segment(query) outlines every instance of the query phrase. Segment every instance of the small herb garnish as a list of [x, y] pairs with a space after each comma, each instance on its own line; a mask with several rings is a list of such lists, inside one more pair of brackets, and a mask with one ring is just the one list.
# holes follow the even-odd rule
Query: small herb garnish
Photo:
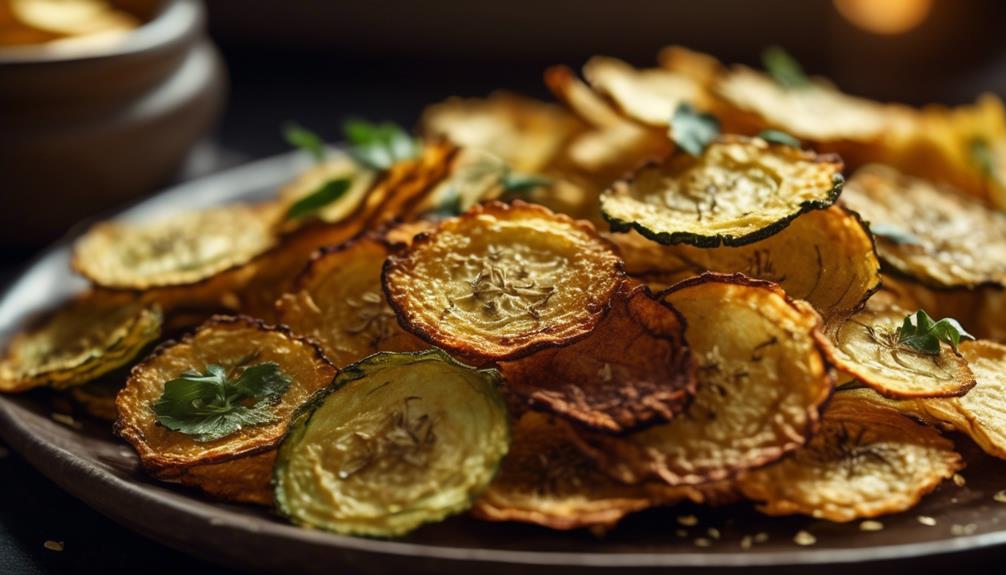
[[992, 177], [995, 172], [995, 164], [993, 154], [990, 145], [986, 139], [980, 137], [976, 137], [971, 140], [969, 147], [970, 155], [972, 160], [979, 169], [983, 176], [988, 177]]
[[708, 145], [717, 138], [720, 132], [720, 125], [718, 120], [714, 115], [696, 111], [690, 104], [683, 102], [677, 106], [671, 120], [670, 131], [670, 136], [677, 146], [693, 156], [700, 156]]
[[271, 406], [276, 403], [292, 382], [274, 362], [265, 362], [243, 368], [238, 372], [229, 374], [225, 368], [216, 364], [207, 365], [205, 374], [187, 373], [165, 383], [163, 394], [152, 406], [159, 423], [169, 429], [189, 435], [197, 442], [209, 442], [231, 435], [244, 427], [269, 423], [276, 419]]
[[898, 344], [908, 347], [929, 355], [938, 355], [940, 351], [940, 343], [944, 342], [949, 344], [955, 353], [958, 353], [958, 347], [961, 339], [974, 340], [973, 336], [966, 332], [957, 320], [950, 318], [945, 318], [935, 322], [924, 310], [918, 310], [914, 315], [914, 323], [912, 314], [906, 316], [900, 328], [896, 332]]
[[517, 198], [526, 198], [530, 191], [536, 188], [552, 185], [552, 181], [542, 176], [515, 172], [503, 161], [495, 157], [488, 157], [475, 162], [463, 165], [454, 173], [437, 206], [431, 213], [436, 216], [449, 217], [458, 215], [471, 205], [485, 199], [488, 193], [496, 190], [497, 186], [501, 190], [500, 199], [505, 201]]
[[284, 137], [288, 143], [294, 146], [310, 153], [313, 158], [318, 162], [324, 161], [326, 152], [324, 141], [315, 133], [296, 123], [291, 122], [284, 125]]
[[348, 177], [334, 180], [330, 180], [321, 185], [314, 191], [298, 200], [290, 206], [286, 213], [286, 219], [299, 219], [312, 214], [342, 197], [349, 189], [352, 182]]
[[796, 148], [800, 148], [801, 146], [799, 139], [783, 131], [771, 129], [767, 129], [760, 132], [757, 137], [767, 142]]
[[762, 51], [762, 63], [765, 70], [778, 84], [787, 89], [800, 89], [810, 86], [810, 81], [799, 63], [787, 52], [779, 46], [770, 46]]
[[500, 179], [500, 183], [505, 198], [526, 196], [528, 192], [536, 188], [552, 186], [552, 180], [539, 175], [514, 172], [505, 167]]
[[415, 157], [421, 149], [419, 144], [401, 127], [393, 123], [388, 122], [377, 124], [359, 120], [350, 120], [344, 123], [344, 132], [347, 140], [350, 145], [348, 152], [358, 164], [369, 169], [379, 171], [388, 169], [397, 162]]
[[873, 234], [898, 244], [911, 245], [920, 245], [921, 241], [914, 235], [909, 232], [891, 224], [878, 223], [876, 224], [870, 224], [870, 229]]

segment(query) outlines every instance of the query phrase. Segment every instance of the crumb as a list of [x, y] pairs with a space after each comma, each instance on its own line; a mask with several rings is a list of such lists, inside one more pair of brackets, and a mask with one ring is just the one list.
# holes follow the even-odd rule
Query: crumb
[[802, 530], [797, 532], [793, 539], [793, 540], [797, 545], [806, 546], [814, 545], [817, 541], [815, 536], [804, 530]]
[[951, 534], [955, 536], [970, 535], [974, 533], [977, 529], [977, 524], [972, 523], [964, 525], [955, 524], [951, 526]]
[[677, 521], [680, 525], [685, 526], [694, 526], [698, 524], [698, 518], [693, 515], [685, 515], [683, 516], [678, 516]]
[[676, 529], [675, 534], [679, 537], [684, 538], [688, 536], [688, 534], [686, 530], [682, 529]]
[[712, 541], [710, 539], [699, 537], [694, 540], [694, 545], [698, 547], [709, 547], [712, 545]]
[[999, 490], [993, 497], [993, 501], [1000, 503], [1006, 503], [1006, 490]]
[[753, 540], [750, 535], [745, 535], [740, 542], [740, 547], [745, 550], [751, 549]]
[[716, 540], [720, 539], [721, 535], [720, 531], [716, 528], [715, 527], [712, 527], [708, 528], [707, 533], [709, 537], [715, 540]]
[[767, 542], [770, 536], [765, 532], [760, 532], [755, 534], [753, 540], [754, 542], [759, 544]]
[[958, 487], [965, 487], [966, 481], [964, 477], [958, 473], [955, 473], [952, 478], [954, 484]]
[[865, 521], [861, 522], [859, 527], [861, 531], [879, 531], [883, 529], [884, 525], [880, 521], [870, 520]]
[[59, 552], [63, 551], [64, 547], [64, 543], [61, 541], [50, 540], [46, 540], [43, 544], [44, 548], [50, 551]]
[[928, 516], [923, 516], [921, 515], [917, 517], [918, 524], [919, 523], [926, 526], [935, 526], [937, 522], [935, 518]]

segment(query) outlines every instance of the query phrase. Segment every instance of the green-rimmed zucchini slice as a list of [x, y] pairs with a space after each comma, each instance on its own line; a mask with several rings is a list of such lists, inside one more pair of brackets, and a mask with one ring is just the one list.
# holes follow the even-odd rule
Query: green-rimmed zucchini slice
[[842, 163], [836, 156], [820, 155], [788, 146], [736, 136], [728, 136], [712, 142], [698, 158], [679, 151], [663, 163], [644, 166], [629, 178], [615, 183], [601, 198], [602, 212], [614, 231], [625, 231], [634, 228], [647, 237], [663, 244], [687, 243], [702, 247], [733, 246], [748, 244], [775, 234], [785, 228], [796, 217], [811, 210], [827, 208], [837, 199], [842, 188]]
[[491, 481], [510, 444], [506, 408], [498, 389], [500, 378], [494, 370], [476, 370], [455, 362], [440, 349], [414, 353], [378, 353], [344, 369], [332, 385], [332, 392], [318, 399], [296, 420], [280, 448], [274, 475], [276, 505], [293, 523], [343, 533], [373, 536], [399, 536], [425, 523], [436, 521], [469, 508], [471, 502]]
[[936, 288], [969, 288], [981, 285], [1006, 286], [1006, 214], [997, 211], [955, 190], [902, 174], [887, 166], [871, 165], [859, 169], [850, 180], [842, 197], [842, 202], [860, 213], [868, 222], [877, 239], [878, 252], [883, 262], [901, 274]]
[[76, 298], [26, 331], [19, 333], [9, 343], [0, 361], [0, 392], [18, 392], [45, 385], [60, 389], [84, 384], [127, 364], [160, 335], [163, 315], [156, 304], [145, 302], [129, 294], [95, 291]]

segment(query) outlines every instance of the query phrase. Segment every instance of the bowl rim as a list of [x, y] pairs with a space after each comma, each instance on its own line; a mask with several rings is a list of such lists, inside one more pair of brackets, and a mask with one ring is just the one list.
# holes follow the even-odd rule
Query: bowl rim
[[78, 50], [58, 51], [47, 49], [46, 44], [38, 44], [0, 48], [0, 66], [19, 65], [57, 64], [71, 62], [104, 60], [160, 51], [180, 43], [184, 43], [195, 33], [203, 28], [205, 20], [205, 9], [201, 0], [160, 0], [154, 16], [120, 40], [106, 45], [91, 47], [82, 47]]

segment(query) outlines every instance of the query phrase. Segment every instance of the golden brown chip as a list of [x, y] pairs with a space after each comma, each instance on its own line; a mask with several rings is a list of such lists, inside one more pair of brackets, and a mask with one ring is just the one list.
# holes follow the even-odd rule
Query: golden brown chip
[[417, 238], [409, 249], [389, 257], [384, 268], [384, 290], [402, 325], [424, 339], [475, 362], [517, 358], [542, 348], [567, 343], [590, 333], [603, 316], [623, 275], [620, 261], [611, 245], [601, 238], [590, 224], [553, 213], [542, 207], [516, 201], [511, 204], [492, 203], [476, 206], [461, 216], [443, 221], [433, 233]]
[[637, 69], [623, 61], [611, 57], [594, 56], [584, 65], [583, 74], [594, 90], [610, 100], [619, 111], [630, 119], [642, 124], [667, 129], [674, 112], [680, 103], [687, 103], [702, 108], [707, 107], [708, 96], [703, 87], [689, 76], [661, 68]]
[[507, 92], [496, 92], [484, 99], [468, 99], [454, 98], [429, 106], [424, 110], [419, 123], [419, 132], [428, 137], [445, 137], [459, 146], [490, 152], [518, 171], [538, 172], [547, 166], [578, 127], [578, 123], [568, 113], [554, 105]]
[[368, 215], [364, 221], [363, 229], [375, 230], [396, 220], [403, 214], [411, 213], [452, 171], [459, 148], [446, 141], [437, 141], [424, 144], [421, 154], [417, 157], [394, 165], [377, 185], [368, 199]]
[[906, 176], [889, 167], [873, 165], [860, 168], [849, 182], [842, 197], [842, 202], [858, 212], [868, 221], [877, 238], [878, 251], [882, 260], [900, 273], [937, 288], [972, 287], [989, 284], [1006, 287], [1006, 213], [997, 212], [951, 188], [938, 186], [927, 181]]
[[613, 297], [610, 311], [588, 337], [565, 347], [545, 349], [524, 358], [500, 363], [499, 368], [509, 388], [535, 405], [589, 427], [612, 432], [625, 432], [650, 423], [668, 421], [683, 410], [696, 389], [691, 358], [684, 341], [684, 323], [673, 308], [653, 298], [645, 287], [634, 282], [626, 282]]
[[825, 362], [819, 316], [806, 304], [790, 300], [777, 285], [739, 275], [706, 274], [677, 284], [661, 296], [683, 314], [687, 323], [686, 340], [696, 360], [697, 393], [686, 411], [669, 423], [620, 437], [585, 431], [579, 433], [582, 447], [609, 473], [622, 481], [636, 482], [656, 474], [670, 485], [695, 485], [729, 478], [741, 471], [765, 465], [802, 446], [817, 427], [819, 409], [830, 395], [834, 383]]
[[186, 212], [143, 223], [104, 222], [96, 225], [75, 244], [72, 266], [96, 285], [119, 289], [145, 289], [155, 287], [193, 284], [248, 262], [272, 248], [276, 240], [273, 230], [276, 214], [276, 207], [233, 204], [196, 212]]
[[162, 316], [160, 309], [154, 304], [146, 303], [129, 294], [95, 291], [76, 298], [12, 338], [0, 359], [0, 392], [19, 392], [44, 385], [64, 389], [89, 382], [128, 363], [160, 335]]
[[655, 506], [674, 503], [685, 498], [683, 490], [657, 484], [628, 485], [615, 481], [603, 473], [574, 446], [575, 434], [568, 423], [543, 413], [527, 412], [521, 417], [512, 430], [510, 450], [503, 460], [499, 472], [487, 490], [475, 502], [471, 512], [478, 518], [493, 521], [514, 521], [538, 524], [552, 529], [565, 530], [587, 527], [607, 529], [630, 513]]
[[864, 309], [849, 316], [831, 318], [826, 327], [826, 332], [833, 344], [830, 350], [830, 359], [835, 366], [885, 396], [895, 398], [964, 396], [975, 384], [975, 377], [965, 358], [958, 354], [946, 343], [940, 343], [941, 349], [939, 355], [932, 355], [899, 343], [897, 331], [904, 320], [911, 312], [871, 300]]
[[891, 408], [858, 398], [855, 392], [841, 392], [836, 394], [824, 414], [821, 430], [807, 446], [785, 460], [742, 477], [737, 484], [746, 497], [762, 502], [758, 509], [769, 515], [804, 514], [838, 523], [908, 510], [945, 479], [964, 467], [963, 459], [954, 451], [952, 442], [943, 438], [933, 429], [917, 423]]
[[720, 61], [714, 57], [705, 53], [697, 52], [681, 46], [669, 46], [660, 50], [658, 57], [661, 67], [690, 77], [704, 87], [710, 86], [717, 77], [726, 70]]
[[335, 247], [324, 249], [316, 253], [308, 267], [298, 280], [298, 289], [293, 293], [285, 294], [277, 303], [279, 321], [288, 326], [296, 333], [311, 337], [320, 343], [328, 359], [338, 366], [346, 366], [378, 351], [416, 351], [428, 347], [425, 343], [401, 328], [382, 291], [381, 280], [382, 266], [391, 249], [384, 241], [370, 236], [363, 236]]
[[601, 196], [602, 210], [613, 231], [626, 231], [632, 227], [645, 236], [663, 244], [687, 243], [701, 247], [749, 244], [779, 232], [800, 215], [812, 210], [827, 208], [837, 199], [842, 187], [842, 162], [835, 156], [821, 156], [789, 146], [736, 136], [728, 136], [712, 142], [699, 158], [683, 152], [677, 153], [661, 164], [651, 164], [637, 171], [629, 178], [616, 183]]
[[178, 475], [169, 474], [163, 478], [188, 486], [195, 487], [211, 497], [225, 501], [263, 505], [271, 505], [273, 501], [273, 491], [271, 485], [273, 467], [276, 457], [276, 450], [272, 449], [262, 453], [240, 457], [236, 459], [219, 463], [193, 466], [180, 471]]
[[[313, 393], [329, 384], [337, 372], [316, 345], [293, 335], [283, 328], [272, 327], [251, 318], [218, 316], [205, 323], [194, 333], [178, 342], [167, 342], [134, 368], [125, 388], [117, 395], [116, 406], [120, 416], [116, 426], [117, 433], [135, 448], [144, 467], [156, 473], [169, 473], [197, 465], [222, 462], [274, 448], [285, 432], [293, 412]], [[186, 374], [208, 372], [208, 365], [218, 365], [230, 373], [263, 363], [273, 363], [290, 379], [290, 385], [271, 409], [272, 417], [267, 423], [246, 426], [220, 439], [203, 441], [180, 431], [174, 431], [160, 424], [152, 405], [164, 395], [165, 383]]]
[[[279, 191], [279, 203], [284, 214], [296, 202], [316, 192], [329, 182], [348, 178], [351, 182], [350, 187], [336, 200], [322, 207], [312, 214], [312, 218], [331, 224], [339, 223], [358, 215], [369, 194], [380, 179], [379, 174], [362, 167], [345, 154], [339, 154], [305, 171]], [[283, 227], [290, 228], [290, 222]]]
[[111, 379], [107, 376], [96, 381], [92, 381], [87, 384], [70, 388], [69, 392], [74, 402], [80, 406], [84, 412], [91, 416], [104, 421], [114, 422], [118, 416], [115, 404], [116, 395], [124, 385], [125, 377], [121, 379]]

